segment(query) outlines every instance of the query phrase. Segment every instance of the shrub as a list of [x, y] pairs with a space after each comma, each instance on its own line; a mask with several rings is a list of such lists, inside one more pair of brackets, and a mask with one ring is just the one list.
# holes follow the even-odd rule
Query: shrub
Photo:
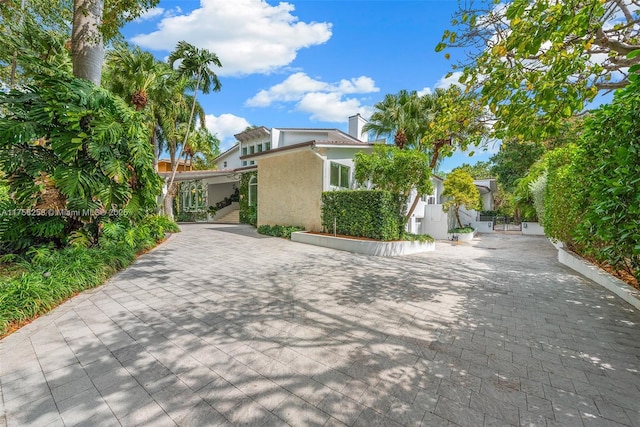
[[457, 227], [459, 228], [454, 228], [449, 230], [448, 232], [451, 233], [455, 233], [459, 234], [470, 233], [474, 231], [474, 228], [470, 227]]
[[267, 225], [262, 225], [257, 228], [258, 233], [265, 235], [290, 239], [293, 232], [304, 231], [304, 227], [295, 226]]
[[428, 242], [433, 243], [431, 242], [435, 242], [435, 240], [432, 236], [425, 234], [418, 234], [404, 233], [402, 236], [402, 240], [411, 241], [415, 241], [423, 243]]
[[535, 209], [537, 218], [542, 225], [544, 220], [544, 195], [547, 182], [547, 176], [546, 171], [535, 180], [529, 184], [529, 187], [534, 209]]
[[545, 234], [553, 239], [559, 240], [564, 242], [574, 249], [574, 239], [577, 226], [582, 220], [584, 208], [583, 188], [586, 184], [581, 176], [577, 174], [572, 165], [578, 160], [578, 146], [571, 144], [567, 146], [552, 151], [546, 154], [547, 170], [547, 181], [544, 195], [545, 205], [543, 222], [545, 229]]
[[156, 196], [160, 193], [162, 181], [153, 168], [153, 154], [144, 115], [132, 109], [121, 99], [83, 79], [77, 79], [42, 63], [42, 73], [34, 77], [33, 84], [7, 92], [0, 92], [0, 166], [9, 186], [10, 199], [0, 200], [0, 238], [3, 252], [25, 252], [29, 247], [52, 243], [58, 247], [66, 246], [70, 234], [81, 229], [85, 230], [74, 236], [77, 241], [83, 233], [91, 240], [96, 240], [99, 231], [98, 224], [115, 209], [139, 219], [156, 206]]
[[640, 282], [640, 144], [640, 78], [636, 80], [624, 89], [617, 92], [612, 103], [603, 106], [587, 119], [583, 138], [580, 142], [579, 158], [574, 163], [572, 170], [576, 175], [583, 177], [584, 211], [583, 221], [577, 227], [575, 240], [599, 261], [607, 263], [617, 270], [623, 270], [634, 275]]
[[165, 237], [165, 232], [178, 230], [177, 226], [165, 217], [152, 215], [134, 225], [127, 219], [112, 220], [104, 222], [99, 244], [89, 248], [79, 245], [75, 245], [56, 250], [50, 245], [32, 248], [23, 255], [4, 256], [2, 260], [13, 259], [13, 264], [22, 268], [22, 274], [16, 275], [0, 276], [0, 336], [6, 333], [12, 325], [16, 325], [42, 314], [83, 290], [99, 286], [115, 272], [128, 266], [133, 262], [137, 253], [147, 250]]
[[322, 196], [322, 224], [326, 231], [333, 231], [335, 222], [335, 231], [340, 234], [359, 237], [363, 237], [386, 241], [400, 239], [404, 233], [404, 221], [405, 197], [381, 190], [355, 190], [351, 191], [334, 191], [324, 192]]

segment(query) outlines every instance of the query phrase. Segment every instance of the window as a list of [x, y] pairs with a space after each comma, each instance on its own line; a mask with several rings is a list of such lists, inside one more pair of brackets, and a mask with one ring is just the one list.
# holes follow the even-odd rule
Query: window
[[242, 150], [242, 156], [248, 155], [247, 154], [247, 147], [243, 147]]
[[330, 165], [330, 185], [341, 188], [349, 188], [350, 174], [350, 167], [337, 163], [331, 162]]
[[257, 176], [253, 175], [250, 179], [248, 186], [248, 200], [249, 206], [255, 206], [257, 205], [258, 189]]
[[181, 194], [181, 198], [182, 212], [197, 212], [206, 209], [207, 203], [207, 194], [205, 188], [200, 181], [193, 181], [184, 183], [180, 184]]
[[224, 161], [223, 163], [223, 167], [226, 168], [227, 168], [227, 161]]
[[271, 150], [270, 149], [270, 142], [266, 142], [265, 145], [265, 151]]
[[255, 145], [254, 147], [253, 145], [249, 147], [249, 154], [254, 154], [255, 152]]
[[263, 146], [262, 144], [258, 144], [257, 147], [257, 151], [258, 153], [263, 151]]
[[242, 160], [244, 161], [242, 161], [242, 166], [247, 166], [247, 161]]
[[422, 197], [422, 201], [426, 202], [426, 204], [432, 205], [436, 204], [436, 196], [432, 194], [433, 195], [423, 195]]

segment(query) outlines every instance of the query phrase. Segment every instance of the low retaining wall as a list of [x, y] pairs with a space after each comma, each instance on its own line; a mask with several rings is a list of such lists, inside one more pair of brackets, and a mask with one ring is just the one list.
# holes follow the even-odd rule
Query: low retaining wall
[[386, 242], [367, 240], [361, 240], [300, 232], [294, 232], [291, 236], [292, 241], [362, 254], [388, 257], [420, 253], [435, 250], [435, 242], [400, 241]]
[[567, 251], [561, 247], [558, 247], [558, 261], [612, 292], [639, 310], [640, 310], [640, 292], [631, 286], [611, 275], [598, 267]]
[[521, 230], [523, 235], [538, 235], [545, 236], [544, 229], [538, 222], [522, 222], [521, 226]]
[[494, 233], [494, 225], [493, 221], [474, 221], [469, 225], [475, 229], [477, 233]]

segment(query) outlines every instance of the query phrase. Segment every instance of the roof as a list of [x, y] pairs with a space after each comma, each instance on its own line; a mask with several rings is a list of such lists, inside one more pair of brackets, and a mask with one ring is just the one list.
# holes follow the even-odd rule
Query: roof
[[224, 152], [218, 155], [214, 160], [214, 162], [226, 156], [227, 156], [237, 149], [239, 149], [239, 143], [237, 143]]
[[[208, 178], [218, 176], [223, 176], [233, 174], [235, 170], [228, 169], [223, 170], [203, 170], [191, 171], [177, 172], [175, 176], [175, 181], [186, 181], [191, 180]], [[173, 172], [162, 172], [158, 174], [164, 178], [170, 178]]]
[[239, 141], [243, 142], [256, 139], [260, 137], [270, 136], [270, 130], [263, 126], [260, 127], [249, 129], [234, 135]]
[[333, 133], [338, 137], [342, 139], [348, 140], [361, 143], [365, 143], [364, 142], [353, 136], [339, 129], [335, 128], [274, 128], [274, 130], [296, 132], [326, 132], [329, 134]]
[[359, 141], [354, 139], [353, 141], [319, 141], [313, 140], [281, 147], [239, 157], [242, 160], [251, 159], [262, 156], [281, 153], [281, 152], [293, 150], [305, 147], [329, 147], [352, 148], [368, 148], [373, 146], [373, 144]]
[[[171, 163], [171, 160], [169, 159], [163, 158], [165, 159], [158, 159], [158, 163]], [[189, 163], [184, 159], [178, 159], [177, 162], [179, 165]]]

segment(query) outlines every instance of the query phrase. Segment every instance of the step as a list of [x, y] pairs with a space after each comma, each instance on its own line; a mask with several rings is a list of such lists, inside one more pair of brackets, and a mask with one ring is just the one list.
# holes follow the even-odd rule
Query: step
[[239, 210], [233, 210], [224, 216], [214, 221], [214, 223], [227, 224], [238, 224], [240, 223], [239, 216]]

